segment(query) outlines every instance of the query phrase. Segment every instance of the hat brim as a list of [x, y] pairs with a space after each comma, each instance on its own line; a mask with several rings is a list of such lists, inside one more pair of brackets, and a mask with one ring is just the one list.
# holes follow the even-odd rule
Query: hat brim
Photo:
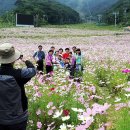
[[15, 54], [10, 57], [6, 58], [4, 58], [0, 57], [0, 64], [7, 64], [12, 63], [19, 59], [21, 54], [18, 50], [15, 50]]

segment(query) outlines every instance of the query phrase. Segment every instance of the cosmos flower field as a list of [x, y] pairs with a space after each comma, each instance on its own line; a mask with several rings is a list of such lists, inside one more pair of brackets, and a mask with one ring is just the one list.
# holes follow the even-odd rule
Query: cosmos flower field
[[[84, 69], [81, 82], [77, 82], [71, 79], [69, 79], [66, 71], [61, 69], [54, 71], [53, 76], [51, 77], [46, 77], [46, 75], [41, 75], [39, 74], [30, 81], [26, 86], [26, 92], [28, 96], [29, 104], [29, 115], [28, 126], [27, 130], [130, 130], [130, 62], [130, 33], [122, 31], [107, 31], [79, 29], [63, 28], [9, 28], [5, 29], [0, 29], [0, 43], [10, 42], [10, 43], [14, 44], [16, 48], [20, 50], [24, 57], [24, 59], [28, 59], [34, 62], [32, 57], [33, 53], [37, 50], [37, 46], [40, 44], [42, 45], [45, 52], [47, 52], [51, 46], [55, 46], [57, 49], [69, 47], [72, 48], [74, 45], [81, 49], [83, 54], [84, 60]], [[22, 67], [23, 65], [20, 61], [16, 63], [16, 67]]]

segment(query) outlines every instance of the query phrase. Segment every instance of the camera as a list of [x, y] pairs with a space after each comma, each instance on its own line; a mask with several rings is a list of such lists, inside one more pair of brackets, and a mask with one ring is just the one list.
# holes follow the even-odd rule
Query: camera
[[23, 59], [23, 54], [22, 56], [21, 54], [19, 59]]

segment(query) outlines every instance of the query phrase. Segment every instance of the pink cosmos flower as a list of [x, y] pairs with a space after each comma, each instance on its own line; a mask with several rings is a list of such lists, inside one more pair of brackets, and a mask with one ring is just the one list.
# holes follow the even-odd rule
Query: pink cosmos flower
[[38, 86], [34, 86], [33, 88], [36, 92], [39, 88]]
[[47, 108], [49, 108], [53, 106], [53, 102], [49, 102], [47, 106]]
[[76, 130], [86, 130], [86, 126], [84, 125], [80, 125], [76, 127]]
[[103, 125], [102, 127], [97, 130], [105, 130], [105, 127]]
[[41, 110], [39, 108], [36, 112], [37, 115], [40, 115], [41, 114]]
[[103, 99], [101, 96], [93, 95], [89, 97], [91, 98], [89, 99], [94, 99], [95, 98], [99, 99]]
[[94, 95], [96, 93], [96, 89], [95, 86], [91, 86], [90, 88], [89, 86], [89, 91], [92, 91]]
[[125, 88], [123, 89], [127, 92], [130, 92], [130, 88]]
[[115, 110], [117, 111], [121, 109], [122, 108], [127, 107], [127, 104], [125, 103], [120, 103], [115, 105]]
[[95, 116], [97, 114], [104, 114], [106, 111], [111, 105], [111, 104], [106, 103], [103, 105], [102, 105], [95, 103], [94, 105], [93, 103], [92, 115]]
[[42, 123], [41, 122], [37, 122], [37, 128], [40, 129], [42, 128]]
[[53, 114], [53, 110], [49, 110], [48, 113], [49, 117], [50, 116]]
[[122, 73], [127, 73], [125, 74], [130, 73], [130, 69], [126, 69], [122, 70]]
[[89, 118], [91, 119], [87, 120], [85, 125], [86, 129], [90, 127], [94, 120], [93, 118]]
[[42, 97], [42, 93], [38, 92], [36, 92], [35, 96], [38, 97]]
[[50, 109], [55, 110], [57, 108], [54, 106]]

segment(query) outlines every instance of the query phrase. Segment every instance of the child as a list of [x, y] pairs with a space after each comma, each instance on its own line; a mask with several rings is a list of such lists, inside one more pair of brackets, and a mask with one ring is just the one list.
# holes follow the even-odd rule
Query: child
[[59, 58], [58, 60], [59, 55], [59, 51], [56, 51], [54, 55], [53, 56], [53, 61], [54, 65], [53, 63], [53, 69], [56, 70], [57, 70], [57, 69], [59, 62]]
[[59, 54], [63, 55], [63, 49], [61, 47], [59, 50]]
[[70, 70], [70, 66], [71, 66], [70, 62], [70, 58], [66, 58], [65, 61], [65, 69]]
[[81, 51], [82, 50], [78, 49], [76, 51], [76, 70], [78, 71], [82, 71], [82, 58]]
[[69, 54], [70, 50], [71, 49], [67, 48], [66, 47], [65, 52], [63, 55], [63, 59], [69, 58]]
[[62, 55], [60, 53], [58, 57], [60, 68], [64, 68], [65, 67]]
[[53, 71], [53, 61], [52, 63], [53, 57], [53, 50], [49, 50], [48, 54], [45, 59], [46, 67], [46, 72], [47, 74]]
[[54, 59], [53, 59], [56, 64], [58, 61], [59, 51], [56, 51], [54, 55]]

